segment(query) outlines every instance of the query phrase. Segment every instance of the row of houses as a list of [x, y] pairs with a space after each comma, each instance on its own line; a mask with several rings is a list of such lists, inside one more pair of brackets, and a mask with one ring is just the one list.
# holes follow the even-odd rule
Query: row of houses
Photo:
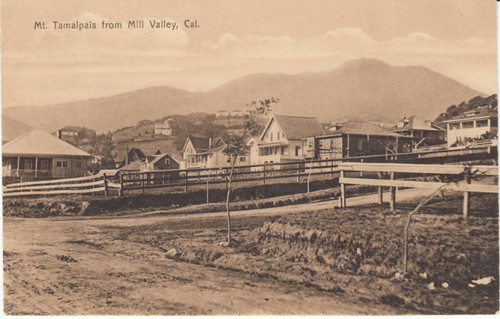
[[[249, 151], [247, 155], [238, 157], [236, 165], [251, 165], [273, 163], [281, 163], [311, 159], [336, 159], [350, 157], [376, 155], [383, 155], [412, 152], [423, 146], [438, 145], [450, 147], [471, 139], [496, 138], [497, 134], [497, 110], [487, 106], [463, 114], [444, 122], [446, 129], [426, 120], [416, 116], [402, 118], [394, 127], [387, 129], [373, 123], [360, 121], [346, 121], [338, 123], [333, 123], [327, 127], [322, 126], [316, 118], [284, 115], [272, 115], [260, 136], [252, 138], [248, 141]], [[226, 146], [223, 139], [195, 136], [188, 136], [183, 148], [183, 160], [180, 166], [185, 168], [214, 167], [230, 166], [230, 160], [228, 155], [224, 153]]]
[[[393, 128], [387, 129], [373, 123], [358, 121], [347, 121], [332, 124], [326, 127], [320, 124], [316, 118], [282, 115], [272, 115], [260, 135], [248, 140], [249, 152], [237, 158], [236, 165], [249, 165], [275, 163], [283, 163], [311, 159], [336, 159], [350, 157], [412, 152], [423, 145], [445, 144], [450, 147], [476, 139], [497, 139], [498, 127], [497, 109], [485, 106], [467, 112], [443, 122], [446, 129], [415, 116], [401, 119]], [[44, 131], [34, 130], [4, 144], [2, 154], [2, 177], [31, 177], [37, 179], [65, 178], [87, 175], [91, 155], [76, 147]], [[225, 152], [227, 145], [223, 139], [190, 135], [182, 148], [182, 159], [176, 159], [171, 154], [163, 153], [159, 150], [153, 155], [145, 155], [141, 150], [134, 148], [127, 151], [126, 159], [118, 165], [121, 170], [138, 171], [147, 171], [186, 168], [209, 168], [230, 166], [230, 158]], [[166, 119], [164, 123], [166, 130], [170, 121]]]

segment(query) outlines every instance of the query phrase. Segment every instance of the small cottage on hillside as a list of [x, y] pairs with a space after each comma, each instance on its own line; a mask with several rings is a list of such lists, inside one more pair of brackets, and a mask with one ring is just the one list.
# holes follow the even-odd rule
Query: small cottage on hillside
[[306, 154], [302, 145], [302, 139], [309, 137], [322, 135], [323, 131], [321, 124], [313, 117], [290, 116], [284, 115], [272, 115], [259, 138], [253, 138], [248, 143], [251, 149], [250, 151], [251, 165], [257, 164], [278, 163], [301, 160], [305, 158]]
[[23, 177], [23, 179], [40, 179], [67, 178], [84, 176], [87, 172], [87, 165], [91, 155], [80, 149], [55, 137], [45, 131], [35, 130], [24, 134], [13, 140], [3, 145], [2, 154], [2, 173], [3, 177]]

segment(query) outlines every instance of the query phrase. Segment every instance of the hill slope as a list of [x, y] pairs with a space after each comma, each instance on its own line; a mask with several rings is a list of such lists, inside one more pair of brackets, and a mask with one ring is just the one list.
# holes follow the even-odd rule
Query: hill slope
[[209, 113], [222, 109], [240, 109], [253, 100], [275, 97], [281, 100], [275, 107], [274, 113], [314, 116], [326, 121], [338, 118], [395, 121], [404, 115], [417, 115], [431, 119], [444, 111], [447, 106], [482, 94], [447, 77], [423, 67], [396, 67], [377, 60], [361, 59], [348, 62], [329, 72], [313, 73], [305, 73], [296, 75], [278, 74], [255, 74], [242, 77], [205, 93], [193, 93], [167, 87], [154, 87], [104, 98], [42, 107], [20, 107], [4, 109], [4, 113], [13, 118], [20, 119], [33, 126], [50, 130], [67, 125], [79, 125], [94, 128], [99, 132], [112, 131], [124, 126], [132, 125], [143, 119], [154, 119], [171, 114], [184, 114], [201, 111]]
[[33, 130], [34, 128], [29, 125], [22, 122], [9, 117], [5, 115], [2, 115], [2, 142], [10, 141], [22, 135], [23, 134]]

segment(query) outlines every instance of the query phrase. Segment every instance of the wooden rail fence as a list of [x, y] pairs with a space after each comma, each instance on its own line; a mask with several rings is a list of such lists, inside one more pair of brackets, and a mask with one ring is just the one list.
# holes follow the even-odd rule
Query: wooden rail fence
[[[225, 167], [219, 168], [198, 168], [178, 170], [167, 170], [143, 172], [122, 172], [120, 175], [120, 195], [123, 195], [124, 191], [135, 190], [140, 190], [143, 194], [147, 189], [160, 188], [169, 188], [182, 187], [187, 191], [190, 186], [199, 185], [205, 185], [208, 190], [209, 185], [218, 184], [226, 184], [226, 188], [227, 186], [231, 168]], [[307, 177], [319, 175], [327, 175], [331, 178], [336, 173], [339, 160], [330, 160], [303, 161], [240, 166], [235, 166], [233, 173], [233, 182], [244, 182], [257, 181], [265, 184], [271, 180], [278, 179], [292, 178], [299, 183], [302, 177]]]
[[109, 181], [105, 174], [100, 176], [92, 176], [77, 178], [62, 179], [45, 181], [41, 181], [18, 183], [8, 185], [3, 188], [3, 196], [6, 197], [42, 196], [55, 195], [67, 195], [90, 194], [95, 194], [102, 193], [108, 197], [109, 189], [117, 186], [109, 182]]
[[[467, 218], [470, 208], [470, 192], [483, 193], [498, 193], [498, 185], [491, 185], [478, 183], [471, 183], [473, 177], [479, 177], [496, 176], [496, 183], [498, 184], [498, 166], [475, 165], [477, 166], [455, 165], [404, 164], [370, 163], [345, 163], [339, 165], [340, 176], [339, 180], [341, 191], [341, 196], [339, 199], [339, 207], [347, 207], [345, 187], [346, 184], [378, 186], [379, 203], [383, 205], [383, 187], [389, 187], [390, 191], [390, 206], [393, 211], [396, 206], [396, 191], [398, 187], [425, 189], [433, 189], [437, 190], [445, 187], [450, 190], [464, 192], [463, 213], [464, 218]], [[417, 174], [454, 175], [462, 177], [462, 181], [449, 182], [421, 181], [406, 180], [396, 179], [398, 173]], [[346, 177], [346, 172], [377, 172], [379, 178], [354, 178]], [[390, 173], [390, 179], [382, 179], [383, 173]]]

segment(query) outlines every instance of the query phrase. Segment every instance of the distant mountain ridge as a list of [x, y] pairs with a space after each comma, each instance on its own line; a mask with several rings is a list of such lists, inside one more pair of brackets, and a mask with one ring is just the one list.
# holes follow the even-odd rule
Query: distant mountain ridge
[[395, 121], [405, 115], [417, 115], [431, 120], [450, 106], [483, 94], [445, 76], [421, 66], [392, 66], [378, 60], [370, 59], [360, 59], [347, 62], [330, 71], [315, 73], [311, 72], [294, 75], [284, 74], [252, 74], [236, 79], [207, 92], [193, 92], [167, 87], [152, 87], [108, 97], [41, 107], [22, 107], [4, 108], [4, 114], [35, 127], [50, 131], [69, 125], [86, 126], [100, 132], [113, 131], [121, 127], [133, 125], [143, 119], [156, 119], [172, 114], [186, 114], [196, 112], [213, 113], [221, 109], [231, 110], [244, 108], [250, 102], [272, 97], [279, 98], [281, 102], [273, 106], [275, 114], [283, 114], [313, 116], [325, 122], [342, 117], [361, 120]]

